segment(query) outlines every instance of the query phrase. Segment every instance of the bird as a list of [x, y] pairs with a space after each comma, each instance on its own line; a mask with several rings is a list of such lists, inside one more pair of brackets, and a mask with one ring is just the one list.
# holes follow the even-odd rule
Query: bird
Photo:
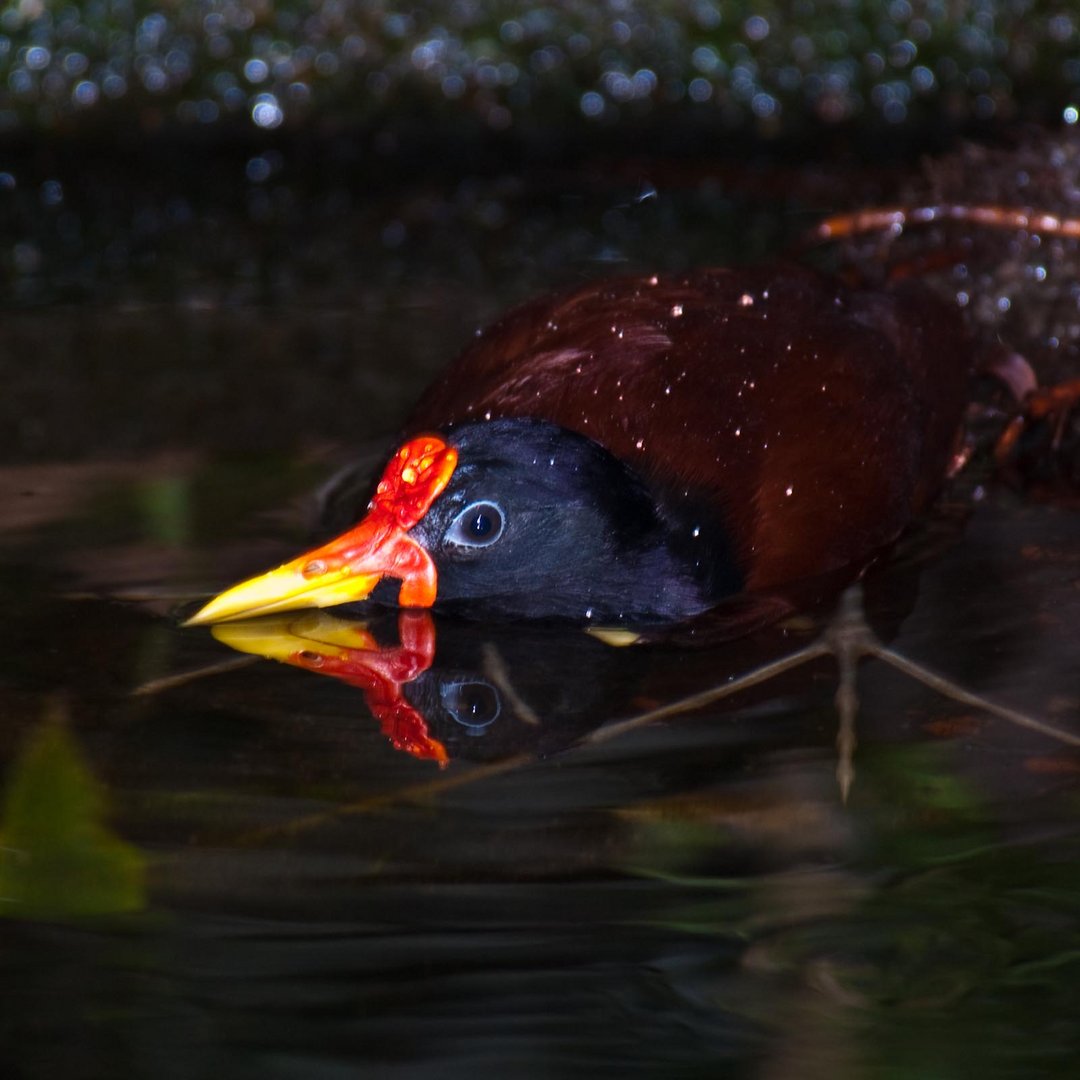
[[214, 623], [304, 607], [327, 607], [369, 600], [481, 619], [545, 619], [606, 628], [679, 626], [715, 617], [741, 633], [857, 579], [932, 502], [944, 482], [967, 403], [974, 350], [957, 308], [911, 280], [864, 287], [800, 264], [778, 263], [604, 279], [526, 302], [478, 333], [419, 399], [369, 497], [339, 501], [327, 511], [340, 530], [332, 539], [211, 599], [188, 623]]

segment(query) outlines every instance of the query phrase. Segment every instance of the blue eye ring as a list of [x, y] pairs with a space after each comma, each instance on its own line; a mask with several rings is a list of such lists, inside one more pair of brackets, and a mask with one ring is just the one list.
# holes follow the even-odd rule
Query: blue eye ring
[[505, 515], [499, 506], [489, 501], [477, 501], [466, 506], [452, 521], [445, 534], [446, 542], [462, 547], [471, 548], [484, 548], [496, 542], [503, 534], [505, 527]]
[[[468, 735], [479, 736], [498, 719], [502, 712], [501, 698], [497, 690], [486, 680], [463, 678], [449, 681], [441, 685], [439, 689], [442, 706], [451, 718], [464, 729]], [[477, 691], [485, 692], [482, 702], [477, 696], [468, 697], [470, 690], [475, 695]]]

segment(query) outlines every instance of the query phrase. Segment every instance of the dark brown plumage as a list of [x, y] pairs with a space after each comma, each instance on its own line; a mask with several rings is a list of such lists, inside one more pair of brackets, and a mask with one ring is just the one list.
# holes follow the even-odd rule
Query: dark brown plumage
[[971, 355], [957, 312], [920, 288], [908, 285], [887, 292], [850, 290], [834, 279], [794, 266], [701, 270], [681, 277], [629, 278], [597, 282], [570, 293], [535, 300], [513, 311], [478, 336], [423, 396], [407, 422], [406, 435], [486, 418], [539, 417], [589, 437], [641, 473], [648, 483], [717, 503], [727, 521], [748, 589], [766, 589], [856, 563], [895, 538], [941, 486], [966, 398]]

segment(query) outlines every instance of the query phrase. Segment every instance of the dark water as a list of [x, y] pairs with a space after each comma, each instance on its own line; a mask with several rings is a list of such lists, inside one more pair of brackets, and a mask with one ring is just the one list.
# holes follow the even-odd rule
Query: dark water
[[[12, 284], [19, 301], [5, 315], [1, 567], [7, 617], [0, 628], [0, 742], [6, 794], [0, 833], [0, 1058], [5, 1076], [181, 1077], [498, 1076], [1070, 1076], [1080, 1047], [1074, 997], [1080, 959], [1079, 762], [1076, 745], [937, 692], [876, 659], [859, 666], [855, 773], [845, 802], [838, 779], [836, 663], [821, 657], [750, 691], [651, 723], [629, 722], [813, 643], [822, 627], [808, 618], [718, 650], [618, 649], [576, 632], [377, 619], [366, 627], [301, 615], [260, 630], [259, 646], [307, 656], [291, 666], [253, 658], [177, 621], [190, 599], [295, 551], [304, 535], [303, 495], [357, 449], [375, 458], [411, 396], [482, 320], [530, 290], [624, 268], [729, 259], [771, 249], [809, 213], [823, 172], [807, 169], [791, 202], [742, 182], [625, 165], [619, 170], [382, 187], [374, 210], [355, 187], [337, 220], [219, 213], [160, 228], [154, 265], [121, 260], [102, 277], [85, 229], [66, 263], [49, 215], [26, 218], [44, 263]], [[1067, 492], [1020, 491], [975, 475], [961, 481], [894, 563], [866, 584], [867, 617], [894, 649], [989, 700], [1067, 731], [1080, 731], [1080, 519]], [[216, 231], [237, 258], [216, 275], [202, 246]], [[129, 255], [150, 236], [117, 198], [112, 225], [131, 224]], [[386, 680], [385, 664], [412, 664], [412, 680]]]

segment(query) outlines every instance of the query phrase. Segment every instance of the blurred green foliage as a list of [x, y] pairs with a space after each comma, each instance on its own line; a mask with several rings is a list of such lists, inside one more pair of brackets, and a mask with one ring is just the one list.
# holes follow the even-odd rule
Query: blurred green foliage
[[136, 911], [144, 908], [144, 862], [138, 850], [113, 835], [106, 825], [104, 795], [83, 760], [61, 714], [46, 718], [8, 770], [0, 835], [0, 914], [12, 917], [58, 920]]

